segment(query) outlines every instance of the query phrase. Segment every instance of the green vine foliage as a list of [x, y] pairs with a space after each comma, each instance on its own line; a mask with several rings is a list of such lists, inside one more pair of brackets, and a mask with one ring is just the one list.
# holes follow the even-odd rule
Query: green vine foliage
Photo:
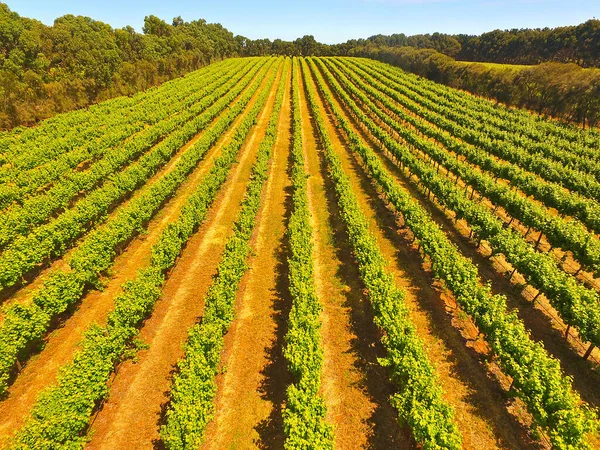
[[[306, 81], [308, 96], [328, 164], [328, 171], [334, 182], [342, 217], [347, 226], [350, 242], [357, 260], [362, 280], [366, 288], [374, 313], [376, 323], [384, 333], [382, 341], [388, 356], [380, 361], [390, 368], [392, 380], [399, 391], [392, 397], [392, 402], [398, 411], [400, 419], [411, 427], [416, 441], [428, 449], [457, 449], [461, 447], [462, 438], [454, 420], [454, 411], [444, 400], [438, 377], [425, 352], [423, 343], [417, 335], [414, 325], [411, 323], [403, 292], [397, 288], [391, 275], [385, 268], [385, 261], [372, 234], [370, 233], [367, 221], [359, 206], [351, 188], [349, 180], [334, 149], [320, 114], [315, 92], [310, 82]], [[304, 80], [311, 80], [308, 67], [303, 63]]]
[[[476, 141], [469, 137], [483, 135], [471, 122], [465, 123], [457, 119], [456, 123], [448, 119], [454, 108], [449, 106], [439, 107], [437, 98], [433, 101], [421, 98], [416, 92], [423, 90], [407, 76], [399, 77], [397, 73], [390, 73], [384, 65], [371, 65], [362, 60], [358, 67], [355, 60], [350, 60], [357, 71], [377, 80], [383, 88], [382, 91], [408, 110], [450, 134], [450, 136], [435, 131], [435, 127], [427, 126], [424, 120], [409, 122], [430, 136], [434, 136], [455, 152], [464, 156], [471, 162], [518, 186], [523, 192], [534, 197], [548, 207], [553, 207], [562, 213], [575, 217], [596, 233], [600, 233], [600, 203], [597, 198], [592, 198], [570, 191], [559, 184], [547, 181], [515, 164], [496, 158], [482, 136]], [[472, 97], [457, 96], [455, 92], [447, 88], [440, 88], [459, 104], [464, 103], [474, 108], [479, 104], [478, 100]], [[480, 122], [488, 122], [494, 115], [486, 108]], [[511, 115], [504, 120], [512, 126], [519, 121]], [[519, 134], [525, 132], [524, 127], [517, 130], [512, 130], [510, 134]], [[477, 142], [484, 148], [479, 149], [468, 142]], [[452, 135], [459, 137], [467, 142], [459, 142]], [[429, 89], [441, 89], [427, 85]], [[596, 162], [591, 162], [597, 166]]]
[[[558, 263], [551, 255], [538, 252], [528, 244], [519, 232], [509, 228], [480, 202], [471, 200], [463, 190], [458, 188], [455, 182], [444, 178], [432, 164], [421, 159], [407, 148], [394, 140], [389, 133], [375, 123], [352, 100], [348, 100], [354, 113], [360, 115], [360, 119], [392, 155], [412, 173], [418, 176], [421, 184], [438, 198], [442, 205], [456, 213], [456, 217], [465, 219], [479, 239], [486, 239], [490, 244], [494, 253], [502, 253], [511, 264], [525, 276], [530, 284], [545, 294], [566, 324], [576, 327], [582, 338], [595, 345], [600, 345], [600, 310], [597, 306], [600, 301], [597, 291], [579, 284], [575, 278], [562, 270]], [[456, 158], [452, 158], [443, 150], [431, 145], [426, 138], [417, 136], [407, 137], [415, 148], [427, 149], [426, 153], [441, 165], [463, 176], [463, 180], [470, 180], [473, 169], [462, 163]], [[370, 110], [392, 130], [404, 136], [408, 134], [405, 127], [396, 122], [376, 106], [371, 104], [369, 99], [351, 84], [343, 74], [334, 69], [338, 77], [344, 82], [345, 90], [351, 92], [358, 98], [370, 105]], [[507, 197], [527, 200], [508, 188], [498, 184], [491, 177], [481, 174], [490, 190], [506, 192]], [[552, 223], [563, 219], [554, 219], [546, 212], [539, 216], [541, 221]], [[503, 204], [512, 213], [518, 206]], [[588, 241], [598, 243], [592, 236], [587, 236]], [[387, 105], [386, 100], [379, 95], [378, 100]], [[479, 188], [482, 184], [474, 184]], [[531, 216], [527, 211], [523, 213]]]
[[[247, 185], [245, 196], [239, 213], [233, 227], [234, 233], [227, 242], [216, 274], [205, 298], [205, 311], [200, 321], [189, 330], [188, 339], [184, 347], [185, 355], [178, 363], [178, 372], [174, 378], [171, 389], [171, 397], [166, 414], [166, 423], [161, 427], [160, 436], [166, 447], [171, 450], [196, 449], [203, 443], [205, 427], [212, 418], [215, 410], [214, 399], [217, 390], [215, 378], [219, 370], [220, 357], [224, 344], [224, 338], [235, 315], [235, 301], [240, 281], [248, 268], [247, 259], [251, 250], [249, 243], [261, 203], [261, 196], [267, 177], [270, 159], [277, 135], [277, 127], [284, 94], [285, 80], [289, 71], [289, 62], [285, 62], [283, 73], [276, 92], [274, 104], [265, 136], [259, 147], [257, 158], [252, 169], [251, 181]], [[257, 111], [261, 109], [271, 89], [264, 89]], [[166, 256], [157, 254], [155, 259], [162, 261]], [[176, 236], [180, 232], [173, 227], [173, 232]], [[166, 255], [167, 262], [172, 259]]]
[[[159, 143], [190, 122], [221, 97], [212, 95], [217, 89], [224, 95], [228, 90], [222, 88], [233, 78], [239, 80], [252, 67], [239, 60], [235, 65], [218, 64], [210, 70], [206, 70], [203, 77], [183, 88], [177, 85], [165, 89], [143, 101], [135, 109], [121, 108], [114, 113], [106, 114], [110, 120], [107, 133], [101, 137], [77, 144], [74, 138], [69, 144], [72, 150], [56, 154], [61, 148], [56, 148], [52, 142], [38, 144], [35, 148], [15, 157], [10, 172], [6, 169], [7, 179], [0, 186], [0, 205], [9, 205], [0, 216], [0, 250], [21, 236], [26, 236], [38, 227], [59, 215], [62, 209], [67, 209], [83, 195], [90, 195], [106, 182], [112, 182], [116, 174], [135, 162]], [[90, 228], [104, 218], [104, 214], [90, 217], [85, 226]], [[38, 190], [52, 182], [50, 190], [39, 192]], [[89, 165], [84, 171], [78, 170], [81, 164]], [[223, 70], [223, 76], [214, 76], [219, 70]]]
[[303, 146], [299, 87], [298, 60], [294, 59], [292, 83], [292, 113], [293, 135], [292, 162], [293, 209], [288, 226], [289, 243], [291, 256], [288, 261], [289, 269], [289, 285], [292, 301], [292, 306], [289, 317], [284, 354], [294, 381], [287, 389], [285, 407], [283, 411], [284, 429], [286, 434], [285, 449], [333, 449], [333, 427], [325, 422], [326, 409], [325, 402], [319, 393], [323, 362], [323, 353], [320, 334], [321, 322], [320, 315], [322, 308], [315, 290], [313, 267], [313, 230], [309, 219], [310, 215], [307, 194], [307, 177]]
[[[115, 300], [114, 310], [110, 313], [105, 326], [94, 325], [86, 333], [81, 346], [73, 361], [62, 368], [56, 384], [43, 391], [33, 408], [31, 416], [15, 436], [9, 447], [15, 449], [34, 448], [38, 449], [79, 448], [86, 442], [85, 431], [92, 414], [98, 404], [108, 393], [107, 381], [126, 350], [128, 345], [138, 334], [138, 327], [151, 312], [156, 301], [160, 297], [166, 273], [176, 263], [172, 251], [176, 247], [180, 253], [185, 244], [203, 221], [220, 188], [223, 184], [241, 148], [265, 103], [276, 74], [276, 70], [271, 70], [264, 87], [259, 93], [256, 101], [237, 128], [230, 142], [224, 147], [208, 173], [187, 200], [177, 220], [168, 225], [152, 248], [152, 257], [148, 266], [139, 270], [135, 279], [126, 282], [123, 286], [123, 291]], [[259, 80], [248, 93], [250, 97], [257, 91], [263, 80]], [[219, 137], [224, 130], [214, 126], [212, 129], [219, 129]], [[235, 118], [240, 112], [232, 112]], [[227, 113], [222, 120], [226, 121]]]
[[[193, 145], [187, 149], [173, 171], [160, 178], [157, 182], [144, 188], [138, 197], [132, 200], [104, 225], [90, 233], [74, 251], [69, 262], [70, 270], [58, 270], [49, 274], [42, 287], [32, 293], [33, 301], [25, 306], [14, 304], [4, 309], [4, 320], [0, 327], [0, 395], [6, 391], [9, 378], [18, 358], [27, 358], [26, 348], [44, 337], [55, 317], [73, 307], [87, 289], [100, 286], [100, 276], [111, 268], [120, 248], [144, 228], [145, 224], [158, 212], [166, 200], [171, 197], [208, 151], [242, 111], [258, 88], [267, 68], [263, 59], [262, 70], [257, 66], [243, 77], [240, 84], [231, 83], [229, 92], [195, 119], [205, 127], [229, 106], [227, 112]], [[174, 140], [163, 140], [154, 158], [166, 162], [174, 152], [191, 139], [195, 133], [192, 129], [184, 127], [177, 131]], [[235, 105], [229, 105], [238, 96], [254, 76], [256, 79]], [[213, 95], [223, 95], [219, 90]]]
[[[571, 378], [562, 373], [559, 362], [548, 354], [542, 345], [533, 341], [522, 322], [514, 312], [508, 312], [505, 296], [493, 295], [489, 286], [480, 284], [477, 267], [463, 255], [418, 203], [398, 185], [378, 157], [362, 140], [336, 105], [315, 63], [311, 61], [314, 73], [321, 90], [331, 106], [338, 122], [350, 140], [352, 148], [360, 158], [367, 172], [382, 189], [390, 203], [403, 215], [406, 225], [418, 240], [423, 254], [429, 258], [434, 276], [443, 281], [465, 311], [470, 315], [492, 349], [502, 370], [514, 379], [513, 390], [525, 404], [533, 419], [533, 431], [542, 430], [547, 434], [555, 448], [564, 449], [587, 448], [586, 434], [598, 428], [595, 411], [583, 404], [577, 393], [573, 392]], [[318, 65], [326, 76], [330, 84], [343, 101], [369, 130], [374, 133], [378, 131], [376, 124], [362, 112], [343, 90], [321, 61]]]

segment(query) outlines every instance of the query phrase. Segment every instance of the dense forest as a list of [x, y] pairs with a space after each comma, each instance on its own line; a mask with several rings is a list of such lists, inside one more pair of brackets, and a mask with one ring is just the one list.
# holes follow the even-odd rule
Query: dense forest
[[461, 34], [457, 35], [450, 35], [438, 33], [407, 36], [403, 34], [378, 35], [365, 39], [349, 41], [350, 47], [365, 46], [371, 44], [382, 47], [412, 47], [420, 49], [432, 49], [459, 60], [511, 64], [536, 64], [547, 62], [575, 63], [583, 67], [598, 67], [600, 63], [600, 20], [589, 20], [581, 25], [539, 29], [525, 29], [495, 30], [478, 36]]
[[[129, 27], [118, 29], [87, 17], [68, 15], [56, 19], [52, 26], [19, 15], [0, 2], [0, 130], [20, 125], [31, 125], [42, 119], [120, 95], [129, 95], [227, 57], [280, 55], [297, 56], [341, 56], [354, 55], [380, 59], [436, 81], [495, 99], [506, 104], [520, 106], [584, 125], [596, 125], [600, 116], [600, 69], [582, 69], [600, 64], [600, 20], [590, 20], [578, 26], [544, 29], [495, 31], [477, 36], [439, 34], [374, 36], [333, 45], [322, 44], [309, 35], [290, 41], [248, 38], [234, 34], [219, 24], [211, 24], [201, 19], [187, 22], [178, 16], [169, 23], [153, 15], [145, 17], [142, 34]], [[466, 64], [456, 60], [525, 64], [547, 63], [516, 71], [509, 67], [491, 67], [479, 64]]]
[[58, 113], [82, 107], [114, 96], [133, 93], [196, 69], [217, 60], [237, 55], [240, 44], [233, 34], [219, 24], [210, 24], [203, 20], [185, 22], [178, 16], [171, 25], [154, 16], [146, 16], [142, 35], [130, 27], [115, 29], [106, 24], [87, 17], [68, 15], [56, 19], [52, 26], [47, 26], [39, 21], [22, 17], [11, 11], [6, 4], [0, 4], [0, 128], [6, 128], [21, 124], [30, 124]]

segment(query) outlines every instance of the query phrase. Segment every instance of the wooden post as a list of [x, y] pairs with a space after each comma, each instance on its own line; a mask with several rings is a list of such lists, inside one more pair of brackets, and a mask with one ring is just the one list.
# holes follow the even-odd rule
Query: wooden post
[[512, 272], [509, 278], [509, 282], [510, 281], [517, 270], [516, 267]]
[[568, 324], [565, 332], [565, 338], [568, 338], [569, 337], [569, 333], [571, 326], [572, 325]]
[[540, 296], [542, 292], [540, 289], [537, 294], [534, 297], [532, 301], [533, 301], [533, 303], [534, 305], [536, 301], [539, 296]]
[[543, 234], [541, 231], [540, 234], [535, 246], [535, 249], [536, 251], [541, 241]]
[[591, 353], [595, 347], [595, 345], [591, 343], [588, 349], [584, 355], [583, 358], [585, 360], [587, 360], [591, 354]]

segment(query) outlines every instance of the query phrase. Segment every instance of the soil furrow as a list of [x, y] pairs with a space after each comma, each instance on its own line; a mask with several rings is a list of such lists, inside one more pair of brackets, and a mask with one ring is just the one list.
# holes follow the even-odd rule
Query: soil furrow
[[[454, 408], [456, 420], [464, 439], [463, 446], [471, 449], [490, 448], [530, 448], [526, 430], [508, 413], [502, 389], [490, 376], [486, 368], [481, 362], [481, 355], [472, 347], [478, 343], [469, 342], [467, 346], [456, 325], [464, 326], [462, 319], [452, 317], [447, 302], [451, 301], [448, 296], [424, 269], [422, 261], [416, 248], [411, 245], [411, 235], [404, 230], [399, 230], [394, 216], [387, 208], [385, 203], [364, 172], [353, 153], [340, 151], [339, 153], [363, 209], [370, 221], [375, 235], [385, 257], [391, 263], [388, 268], [395, 278], [397, 285], [403, 288], [406, 294], [405, 299], [411, 310], [411, 318], [417, 329], [419, 336], [424, 340], [427, 353], [439, 373], [445, 397]], [[339, 144], [336, 148], [347, 148], [343, 137], [332, 125], [332, 133], [336, 133]], [[472, 325], [466, 324], [468, 332], [473, 330]]]
[[225, 339], [225, 348], [221, 361], [224, 374], [217, 377], [216, 416], [206, 430], [204, 448], [216, 449], [231, 448], [249, 448], [278, 449], [283, 447], [284, 438], [282, 424], [281, 411], [288, 379], [282, 348], [290, 302], [287, 286], [287, 250], [285, 232], [290, 210], [290, 182], [288, 174], [291, 118], [288, 74], [285, 92], [279, 120], [278, 133], [271, 160], [271, 165], [256, 229], [251, 241], [255, 256], [249, 261], [250, 268], [241, 283], [236, 302], [236, 316]]
[[[113, 300], [121, 290], [121, 286], [125, 281], [134, 277], [138, 269], [150, 256], [151, 247], [167, 224], [176, 218], [188, 195], [195, 190], [198, 183], [209, 170], [213, 161], [220, 153], [219, 149], [229, 141], [241, 121], [254, 102], [254, 98], [216, 145], [212, 147], [191, 176], [182, 184], [177, 193], [148, 224], [145, 232], [133, 240], [124, 252], [116, 258], [112, 275], [103, 291], [91, 291], [85, 296], [72, 316], [58, 327], [47, 337], [44, 349], [29, 360], [9, 390], [8, 397], [0, 403], [0, 444], [12, 431], [20, 426], [27, 416], [39, 392], [54, 381], [60, 367], [71, 359], [84, 332], [94, 322], [102, 323], [113, 306]], [[151, 182], [175, 167], [175, 163], [171, 162], [152, 178]], [[192, 145], [200, 135], [184, 147]], [[183, 149], [177, 153], [181, 155]]]

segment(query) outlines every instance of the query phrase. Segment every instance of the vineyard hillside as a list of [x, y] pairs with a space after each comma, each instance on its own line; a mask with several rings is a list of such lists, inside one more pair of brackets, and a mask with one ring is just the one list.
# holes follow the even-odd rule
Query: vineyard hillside
[[130, 97], [120, 97], [0, 134], [0, 443], [2, 449], [495, 449], [599, 449], [600, 441], [600, 135], [457, 90], [372, 59], [356, 57], [271, 57], [228, 58]]

